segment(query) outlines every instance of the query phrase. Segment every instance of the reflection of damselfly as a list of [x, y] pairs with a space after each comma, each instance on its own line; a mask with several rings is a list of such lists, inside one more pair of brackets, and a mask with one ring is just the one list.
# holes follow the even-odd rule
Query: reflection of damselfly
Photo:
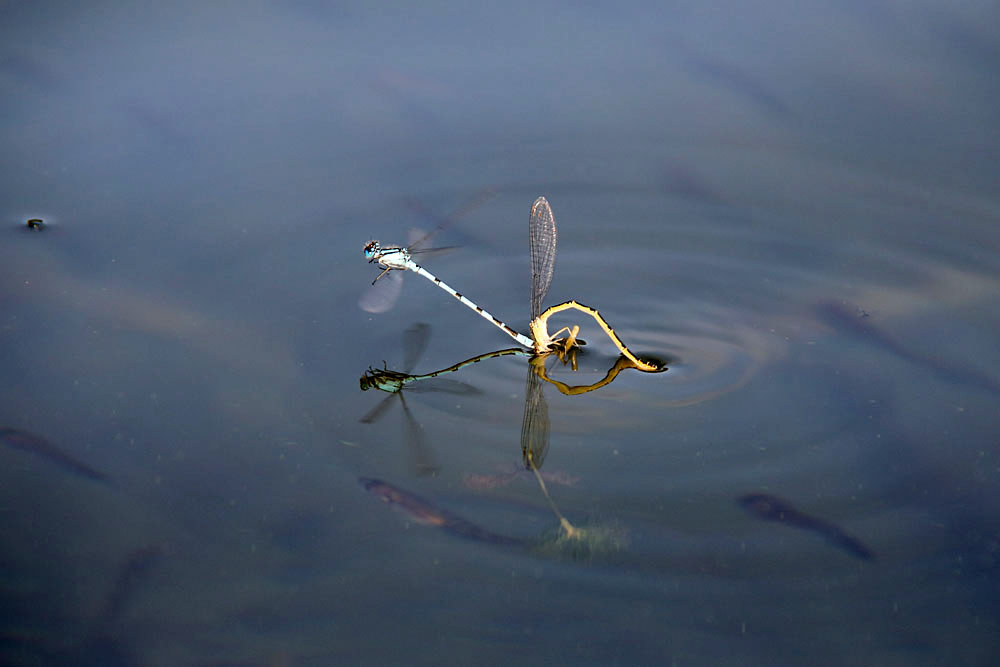
[[[522, 459], [525, 467], [533, 472], [546, 501], [558, 520], [560, 525], [559, 534], [548, 545], [559, 549], [563, 543], [571, 543], [575, 547], [583, 545], [588, 549], [602, 549], [602, 541], [611, 544], [603, 530], [582, 529], [569, 521], [560, 510], [550, 495], [540, 469], [548, 450], [550, 426], [548, 408], [541, 390], [540, 377], [554, 384], [561, 385], [547, 377], [544, 360], [553, 354], [549, 351], [539, 355], [517, 348], [511, 348], [476, 356], [443, 369], [420, 375], [370, 367], [361, 379], [361, 390], [374, 388], [402, 397], [402, 389], [409, 385], [420, 386], [421, 381], [433, 379], [490, 358], [513, 355], [532, 357], [528, 370], [524, 411], [521, 432]], [[492, 543], [515, 544], [526, 542], [497, 535], [453, 514], [437, 509], [415, 496], [377, 480], [362, 478], [361, 482], [368, 490], [405, 511], [421, 523], [440, 527], [458, 535]], [[620, 370], [615, 370], [623, 361], [633, 367], [626, 359], [620, 359], [604, 379], [592, 388], [597, 388], [612, 381]], [[369, 415], [380, 410], [392, 396], [388, 396]], [[412, 422], [412, 418], [403, 402], [408, 422]], [[370, 421], [367, 416], [361, 421]]]
[[[359, 420], [363, 423], [371, 424], [381, 418], [393, 402], [399, 401], [404, 414], [404, 427], [405, 439], [410, 445], [414, 460], [414, 467], [418, 474], [432, 474], [438, 469], [425, 442], [421, 428], [414, 419], [404, 396], [403, 387], [420, 379], [428, 379], [444, 372], [422, 376], [409, 375], [409, 371], [413, 369], [425, 350], [430, 336], [430, 327], [425, 323], [418, 323], [404, 331], [403, 339], [404, 357], [403, 372], [384, 369], [380, 370], [371, 368], [361, 377], [361, 390], [373, 388], [393, 394], [384, 399]], [[476, 388], [464, 383], [443, 378], [431, 384], [418, 385], [412, 388], [468, 395], [480, 392]]]
[[[604, 377], [593, 385], [572, 387], [548, 377], [545, 364], [552, 352], [534, 355], [517, 347], [479, 355], [440, 370], [420, 375], [381, 369], [370, 368], [361, 378], [362, 391], [373, 388], [402, 396], [403, 387], [420, 386], [422, 381], [436, 379], [439, 383], [441, 374], [451, 373], [486, 359], [510, 355], [531, 356], [527, 377], [525, 401], [520, 440], [524, 467], [533, 473], [549, 507], [559, 521], [559, 532], [534, 543], [535, 548], [556, 553], [567, 553], [576, 557], [588, 556], [600, 551], [619, 548], [623, 543], [623, 534], [613, 526], [603, 525], [581, 527], [570, 522], [552, 499], [540, 469], [548, 451], [550, 435], [550, 425], [548, 407], [543, 394], [541, 380], [551, 383], [568, 395], [580, 394], [603, 386], [613, 381], [621, 370], [636, 367], [628, 359], [619, 358]], [[361, 483], [371, 492], [408, 513], [420, 523], [439, 527], [457, 535], [491, 543], [530, 545], [528, 541], [497, 535], [458, 516], [436, 508], [417, 497], [381, 481], [362, 478]]]
[[[410, 249], [399, 246], [382, 246], [378, 240], [370, 241], [363, 250], [370, 263], [376, 263], [383, 269], [374, 282], [385, 276], [392, 276], [394, 271], [411, 271], [423, 276], [505, 332], [521, 345], [539, 354], [557, 350], [562, 356], [582, 343], [576, 338], [580, 326], [565, 327], [549, 335], [547, 321], [552, 315], [572, 308], [589, 315], [597, 322], [623, 355], [633, 363], [635, 368], [649, 372], [658, 372], [666, 369], [655, 362], [639, 360], [622, 342], [598, 311], [574, 301], [568, 301], [549, 308], [539, 315], [541, 303], [552, 281], [556, 251], [556, 223], [550, 206], [544, 197], [539, 197], [532, 206], [529, 218], [529, 231], [532, 272], [530, 338], [518, 332], [442, 281], [412, 260]], [[564, 333], [566, 338], [556, 338]]]
[[[519, 348], [509, 348], [475, 356], [442, 369], [423, 374], [414, 374], [396, 371], [384, 367], [380, 369], [371, 367], [363, 374], [360, 380], [361, 390], [375, 389], [391, 393], [398, 393], [406, 386], [423, 380], [427, 380], [458, 371], [473, 364], [489, 359], [506, 356], [530, 356], [534, 354]], [[456, 384], [466, 388], [470, 391], [476, 391], [474, 387], [456, 381]], [[440, 383], [455, 382], [441, 379], [434, 385], [436, 389]], [[411, 334], [415, 328], [407, 329], [406, 335]], [[416, 326], [428, 326], [421, 323]], [[465, 393], [457, 391], [453, 393]]]
[[359, 420], [363, 423], [370, 424], [381, 418], [396, 399], [403, 408], [405, 437], [410, 444], [415, 458], [414, 466], [419, 475], [437, 472], [437, 468], [423, 437], [422, 430], [414, 419], [404, 396], [405, 391], [432, 391], [466, 395], [478, 394], [479, 390], [471, 385], [458, 381], [440, 377], [486, 359], [504, 356], [531, 356], [531, 352], [518, 348], [512, 348], [480, 355], [439, 370], [424, 374], [410, 374], [425, 350], [430, 336], [430, 326], [425, 323], [417, 323], [403, 333], [404, 360], [403, 371], [370, 367], [360, 378], [360, 390], [376, 389], [390, 394]]
[[[520, 348], [507, 348], [478, 355], [441, 369], [422, 374], [413, 374], [386, 368], [369, 367], [360, 378], [360, 387], [362, 391], [373, 389], [395, 394], [409, 385], [459, 371], [464, 368], [489, 359], [507, 356], [531, 357], [530, 363], [533, 374], [554, 386], [564, 395], [577, 395], [596, 390], [612, 382], [622, 370], [637, 368], [628, 358], [619, 357], [602, 378], [596, 382], [584, 385], [570, 385], [550, 377], [545, 364], [553, 353], [549, 352], [538, 355]], [[468, 393], [478, 391], [466, 383], [446, 380], [442, 378], [435, 383], [432, 390], [456, 393]], [[427, 345], [416, 341], [426, 337], [425, 331], [429, 331], [428, 325], [420, 323], [404, 331], [404, 340], [408, 350], [412, 345]], [[570, 351], [566, 361], [575, 361], [575, 349]], [[387, 397], [373, 412], [381, 412], [383, 404], [392, 397]], [[411, 369], [412, 365], [406, 363], [404, 369]], [[367, 418], [362, 420], [366, 423], [373, 421]]]
[[[434, 380], [434, 385], [446, 382], [458, 388], [455, 392], [474, 388], [464, 383], [445, 380], [442, 376], [488, 359], [504, 356], [531, 356], [528, 368], [520, 442], [524, 467], [533, 472], [546, 499], [560, 523], [564, 536], [568, 538], [580, 537], [580, 529], [571, 524], [560, 511], [550, 496], [540, 470], [549, 448], [550, 426], [548, 407], [543, 394], [541, 380], [550, 383], [566, 395], [577, 395], [603, 387], [613, 381], [622, 370], [636, 367], [628, 358], [619, 357], [603, 378], [590, 385], [571, 386], [549, 377], [545, 364], [554, 353], [535, 354], [519, 348], [510, 348], [478, 355], [439, 370], [417, 375], [388, 369], [369, 368], [360, 379], [361, 390], [376, 389], [400, 396], [405, 412], [410, 442], [423, 449], [423, 443], [419, 428], [413, 421], [402, 395], [404, 388], [426, 386], [425, 381]], [[405, 333], [404, 340], [406, 348], [406, 370], [411, 369], [416, 356], [414, 349], [422, 350], [426, 342], [427, 325], [418, 325]], [[370, 424], [385, 408], [393, 396], [389, 396], [361, 420]], [[571, 348], [569, 355], [575, 355], [576, 350]]]
[[[524, 466], [533, 472], [547, 502], [560, 523], [563, 537], [571, 542], [588, 541], [597, 544], [595, 540], [601, 532], [593, 529], [582, 529], [570, 522], [561, 512], [549, 494], [545, 481], [540, 471], [548, 451], [550, 439], [550, 424], [548, 408], [542, 389], [541, 379], [555, 386], [562, 394], [577, 395], [598, 389], [612, 382], [622, 370], [637, 367], [630, 358], [620, 357], [601, 380], [589, 385], [571, 386], [548, 377], [545, 363], [551, 352], [531, 357], [526, 382], [525, 401], [520, 440]], [[665, 365], [657, 361], [656, 364], [665, 369]], [[572, 355], [576, 350], [569, 350]]]

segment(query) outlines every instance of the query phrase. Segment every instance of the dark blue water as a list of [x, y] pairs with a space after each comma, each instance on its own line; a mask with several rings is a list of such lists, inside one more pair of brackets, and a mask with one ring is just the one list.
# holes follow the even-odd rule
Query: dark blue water
[[[1000, 211], [997, 132], [999, 15], [991, 3], [843, 3], [743, 7], [523, 5], [494, 9], [298, 4], [9, 6], [0, 11], [0, 92], [3, 96], [0, 277], [0, 663], [19, 665], [269, 665], [507, 663], [776, 665], [986, 664], [1000, 630], [997, 437]], [[489, 359], [389, 402], [383, 414], [361, 422], [388, 394], [358, 389], [368, 366], [404, 369], [408, 327], [427, 321], [431, 334], [413, 372], [427, 373], [513, 342], [418, 275], [407, 275], [396, 307], [376, 315], [357, 306], [378, 271], [361, 256], [365, 241], [405, 243], [413, 227], [429, 230], [474, 200], [433, 242], [462, 248], [426, 259], [427, 268], [525, 333], [529, 311], [528, 212], [538, 195], [547, 196], [559, 226], [559, 255], [546, 306], [573, 299], [598, 308], [632, 350], [670, 361], [666, 374], [625, 371], [602, 389], [573, 396], [542, 386], [550, 427], [540, 482], [522, 466], [526, 358]], [[556, 326], [580, 324], [587, 343], [576, 372], [550, 361], [553, 378], [572, 386], [597, 382], [615, 362], [618, 351], [588, 318], [567, 313]], [[359, 484], [361, 477], [389, 484], [393, 500]], [[555, 511], [581, 532], [566, 538]]]

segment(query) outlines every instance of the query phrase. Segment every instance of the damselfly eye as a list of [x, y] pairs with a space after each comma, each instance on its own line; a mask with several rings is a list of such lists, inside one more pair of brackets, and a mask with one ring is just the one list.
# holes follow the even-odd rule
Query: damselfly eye
[[366, 258], [370, 259], [376, 255], [380, 250], [380, 245], [378, 241], [370, 241], [364, 248], [364, 253]]

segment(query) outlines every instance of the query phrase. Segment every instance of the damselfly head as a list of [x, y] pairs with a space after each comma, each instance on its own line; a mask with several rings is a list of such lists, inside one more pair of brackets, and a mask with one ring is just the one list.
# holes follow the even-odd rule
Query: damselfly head
[[381, 247], [379, 241], [375, 240], [372, 240], [365, 245], [364, 250], [365, 257], [371, 261], [379, 255], [381, 251]]

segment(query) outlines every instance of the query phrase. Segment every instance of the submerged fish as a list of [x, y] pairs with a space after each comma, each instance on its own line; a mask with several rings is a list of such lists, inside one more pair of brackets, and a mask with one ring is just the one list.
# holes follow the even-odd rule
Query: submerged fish
[[496, 534], [472, 523], [464, 518], [442, 509], [435, 507], [424, 499], [377, 479], [362, 477], [358, 480], [366, 490], [405, 513], [418, 523], [429, 526], [437, 527], [460, 537], [495, 544], [524, 546], [527, 541]]
[[0, 430], [0, 442], [12, 448], [32, 453], [49, 460], [68, 472], [99, 482], [110, 483], [110, 478], [103, 473], [70, 456], [42, 438], [16, 429], [5, 428]]
[[897, 340], [874, 325], [868, 313], [862, 310], [852, 310], [842, 303], [834, 301], [827, 301], [816, 305], [816, 311], [823, 322], [836, 329], [850, 334], [888, 351], [903, 360], [930, 370], [946, 381], [978, 388], [1000, 394], [1000, 385], [992, 377], [975, 369], [952, 363], [918, 352]]
[[767, 494], [756, 493], [745, 495], [737, 499], [737, 503], [758, 518], [776, 521], [798, 528], [816, 533], [832, 544], [863, 560], [875, 560], [875, 554], [860, 541], [844, 532], [837, 526], [824, 520], [802, 513], [788, 502]]
[[157, 546], [150, 546], [133, 551], [119, 567], [113, 585], [106, 598], [102, 610], [92, 621], [82, 640], [69, 646], [62, 645], [59, 650], [50, 653], [42, 643], [32, 646], [39, 654], [39, 664], [68, 665], [99, 665], [103, 667], [134, 667], [147, 663], [140, 662], [128, 634], [122, 630], [123, 613], [136, 595], [143, 582], [160, 558], [163, 550]]
[[113, 587], [109, 593], [105, 602], [103, 611], [96, 625], [106, 628], [119, 621], [127, 604], [134, 596], [135, 592], [143, 581], [160, 560], [163, 554], [163, 549], [157, 545], [152, 545], [134, 550], [119, 568]]

